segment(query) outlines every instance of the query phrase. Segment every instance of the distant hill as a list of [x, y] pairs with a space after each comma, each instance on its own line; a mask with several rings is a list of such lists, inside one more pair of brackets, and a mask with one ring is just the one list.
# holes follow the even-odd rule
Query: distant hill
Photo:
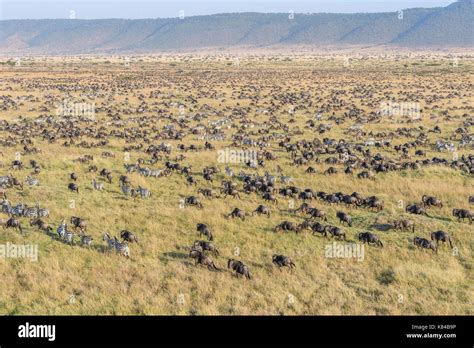
[[460, 0], [446, 7], [425, 9], [421, 8], [407, 9], [401, 13], [319, 14], [295, 14], [292, 20], [288, 14], [237, 13], [167, 19], [142, 19], [136, 20], [114, 19], [86, 20], [72, 19], [16, 20], [0, 21], [0, 54], [43, 54], [148, 53], [164, 51], [183, 51], [212, 48], [250, 47], [257, 48], [299, 45], [320, 47], [324, 46], [341, 47], [353, 45], [375, 46], [380, 45], [388, 45], [412, 48], [425, 48], [474, 47], [474, 0]]

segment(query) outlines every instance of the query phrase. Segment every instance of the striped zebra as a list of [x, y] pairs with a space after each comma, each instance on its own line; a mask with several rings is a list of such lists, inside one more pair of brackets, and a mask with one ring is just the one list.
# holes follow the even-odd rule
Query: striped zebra
[[128, 245], [126, 242], [122, 243], [114, 236], [114, 244], [116, 252], [128, 258], [130, 257], [130, 250]]
[[65, 223], [65, 219], [63, 219], [57, 229], [57, 232], [59, 239], [64, 239], [65, 237], [66, 232], [67, 228], [67, 224]]
[[107, 233], [106, 232], [103, 236], [103, 240], [107, 242], [108, 246], [108, 252], [115, 249], [115, 239], [110, 238], [109, 234]]
[[31, 176], [26, 176], [26, 180], [25, 180], [28, 185], [31, 186], [38, 186], [39, 184], [39, 180], [37, 178], [29, 177]]
[[90, 247], [92, 243], [93, 239], [91, 236], [87, 235], [82, 235], [81, 238], [81, 242], [82, 246], [86, 246]]
[[132, 194], [133, 189], [129, 186], [125, 185], [122, 185], [120, 186], [123, 193], [127, 196], [133, 195]]
[[38, 213], [37, 208], [31, 207], [25, 207], [22, 211], [22, 216], [25, 217], [31, 218], [38, 217]]
[[15, 206], [10, 208], [9, 213], [9, 215], [14, 216], [23, 216], [24, 208], [25, 210], [25, 206], [23, 203], [19, 203]]
[[140, 186], [135, 190], [137, 191], [141, 198], [147, 198], [151, 196], [151, 192], [147, 189]]
[[72, 245], [73, 245], [73, 235], [74, 237], [73, 232], [67, 231], [67, 229], [66, 228], [64, 235], [64, 241], [69, 244]]

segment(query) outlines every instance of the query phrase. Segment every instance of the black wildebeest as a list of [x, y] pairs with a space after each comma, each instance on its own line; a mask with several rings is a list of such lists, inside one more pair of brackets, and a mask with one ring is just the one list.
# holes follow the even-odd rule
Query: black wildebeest
[[272, 258], [272, 263], [276, 265], [280, 270], [281, 272], [281, 267], [288, 267], [291, 269], [296, 266], [293, 262], [291, 258], [287, 256], [281, 255], [273, 255]]
[[240, 261], [232, 259], [229, 259], [227, 264], [228, 268], [232, 270], [236, 276], [242, 275], [248, 279], [251, 279], [249, 268], [243, 263]]
[[363, 243], [374, 244], [378, 246], [383, 247], [383, 245], [380, 239], [377, 235], [370, 232], [360, 232], [358, 236], [359, 241], [360, 241]]

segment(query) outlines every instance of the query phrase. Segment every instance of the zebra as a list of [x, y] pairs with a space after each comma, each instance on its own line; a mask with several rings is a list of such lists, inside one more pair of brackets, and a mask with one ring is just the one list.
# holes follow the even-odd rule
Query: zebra
[[103, 190], [104, 186], [104, 184], [96, 181], [94, 178], [91, 183], [92, 183], [92, 185], [93, 189], [98, 190]]
[[147, 189], [140, 186], [136, 189], [136, 190], [138, 194], [139, 194], [141, 198], [147, 198], [151, 196], [151, 192]]
[[31, 207], [25, 207], [22, 211], [21, 215], [25, 217], [31, 218], [36, 217], [38, 217], [38, 212], [37, 208]]
[[114, 244], [116, 252], [128, 258], [130, 258], [130, 252], [129, 248], [128, 243], [124, 242], [124, 243], [119, 242], [119, 241], [114, 235]]
[[64, 234], [64, 238], [65, 242], [71, 245], [73, 245], [73, 235], [74, 237], [73, 232], [67, 231], [67, 229], [66, 229]]
[[93, 239], [91, 236], [87, 235], [82, 235], [81, 238], [81, 243], [83, 246], [87, 246], [90, 247], [92, 243]]
[[57, 232], [59, 239], [64, 239], [65, 237], [66, 232], [67, 228], [67, 224], [65, 223], [65, 219], [63, 219], [57, 229]]
[[107, 242], [108, 246], [108, 252], [109, 252], [114, 249], [115, 249], [115, 239], [110, 238], [110, 237], [108, 233], [104, 233], [103, 238], [103, 240]]
[[230, 167], [226, 166], [225, 168], [225, 172], [227, 176], [232, 177], [234, 176], [234, 172], [233, 171]]
[[39, 180], [37, 178], [29, 177], [31, 176], [26, 176], [26, 178], [25, 182], [30, 186], [38, 186], [39, 184]]
[[10, 208], [9, 211], [9, 215], [14, 216], [23, 216], [23, 213], [25, 209], [25, 205], [23, 203], [19, 203], [15, 206]]
[[122, 191], [126, 196], [130, 196], [134, 190], [129, 186], [125, 185], [122, 185], [120, 186]]
[[291, 183], [289, 182], [293, 182], [293, 178], [289, 176], [281, 175], [280, 174], [280, 179], [281, 183], [286, 184]]

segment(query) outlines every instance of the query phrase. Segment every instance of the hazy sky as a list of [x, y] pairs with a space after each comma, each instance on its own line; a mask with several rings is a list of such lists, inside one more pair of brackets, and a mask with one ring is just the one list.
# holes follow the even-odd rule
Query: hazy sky
[[80, 19], [115, 18], [126, 18], [133, 19], [137, 18], [178, 17], [180, 12], [184, 10], [184, 16], [202, 15], [231, 12], [278, 12], [313, 13], [322, 12], [343, 13], [366, 12], [384, 12], [397, 11], [401, 9], [417, 7], [437, 7], [446, 6], [456, 0], [255, 0], [251, 1], [223, 0], [140, 0], [136, 1], [124, 0], [50, 0], [46, 1], [18, 0], [0, 0], [0, 19], [12, 19], [67, 18], [74, 17]]

